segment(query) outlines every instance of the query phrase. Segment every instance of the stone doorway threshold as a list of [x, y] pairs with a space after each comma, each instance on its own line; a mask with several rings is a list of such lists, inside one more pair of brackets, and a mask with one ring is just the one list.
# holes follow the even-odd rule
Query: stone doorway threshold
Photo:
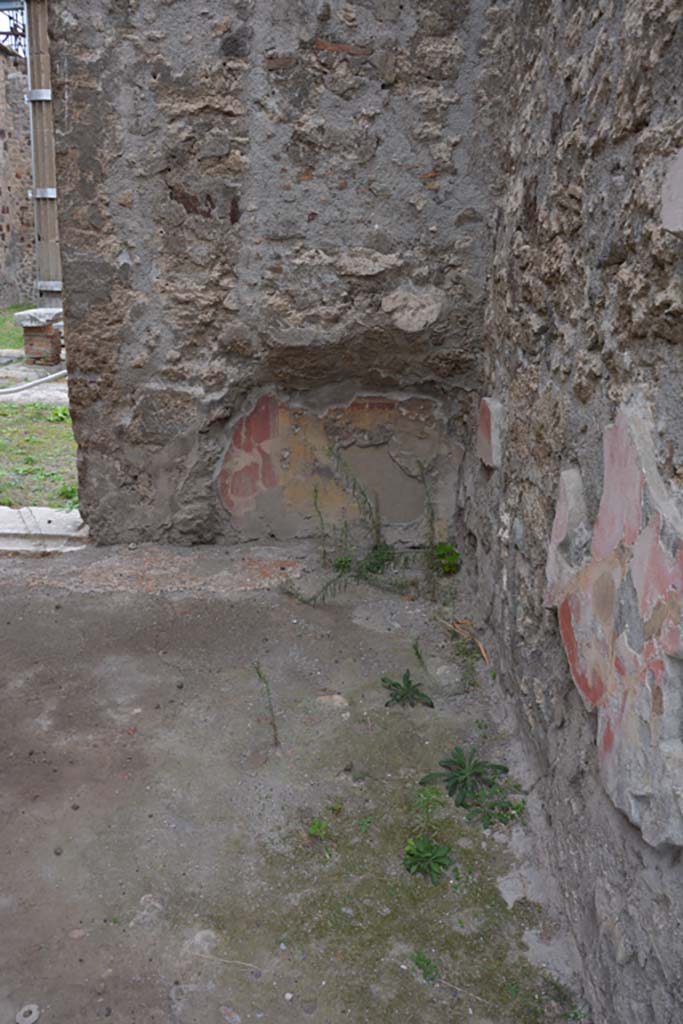
[[78, 510], [68, 511], [46, 507], [26, 507], [19, 510], [0, 505], [0, 554], [10, 553], [33, 554], [38, 555], [82, 548], [88, 541], [88, 528], [83, 522]]

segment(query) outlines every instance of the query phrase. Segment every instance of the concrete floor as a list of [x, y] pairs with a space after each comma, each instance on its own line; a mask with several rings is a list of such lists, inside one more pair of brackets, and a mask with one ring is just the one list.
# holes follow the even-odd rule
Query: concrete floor
[[[488, 672], [474, 691], [464, 692], [451, 642], [434, 619], [434, 606], [355, 586], [324, 607], [308, 607], [277, 590], [282, 579], [293, 576], [307, 589], [317, 579], [314, 554], [307, 551], [144, 548], [87, 550], [41, 559], [0, 558], [0, 629], [2, 713], [0, 717], [0, 1024], [10, 1024], [26, 1004], [37, 1004], [44, 1024], [77, 1024], [104, 1019], [122, 1022], [353, 1024], [555, 1022], [580, 1018], [574, 997], [540, 966], [556, 964], [565, 986], [573, 984], [571, 949], [549, 914], [535, 902], [544, 895], [543, 875], [535, 868], [529, 825], [483, 833], [451, 805], [440, 812], [439, 837], [452, 846], [460, 877], [434, 886], [402, 868], [403, 847], [416, 827], [416, 781], [456, 744], [475, 743], [490, 760], [507, 760], [524, 783], [531, 782]], [[433, 697], [437, 708], [386, 708], [381, 676], [399, 678], [407, 667]], [[438, 964], [439, 981], [426, 981], [411, 959], [419, 951]], [[330, 822], [326, 841], [308, 836], [308, 825], [316, 815]], [[417, 638], [428, 666], [425, 674], [412, 649]], [[274, 718], [257, 667], [270, 683]]]

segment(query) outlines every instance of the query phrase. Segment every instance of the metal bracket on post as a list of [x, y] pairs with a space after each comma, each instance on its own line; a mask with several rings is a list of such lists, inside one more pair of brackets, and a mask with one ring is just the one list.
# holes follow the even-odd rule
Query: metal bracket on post
[[53, 187], [45, 187], [43, 188], [35, 188], [33, 191], [33, 197], [37, 199], [57, 199], [57, 189]]
[[45, 88], [41, 89], [33, 89], [28, 91], [25, 98], [30, 102], [36, 102], [40, 101], [44, 102], [48, 102], [52, 100], [52, 92], [51, 88]]
[[61, 292], [62, 290], [62, 281], [36, 281], [36, 287], [38, 291]]

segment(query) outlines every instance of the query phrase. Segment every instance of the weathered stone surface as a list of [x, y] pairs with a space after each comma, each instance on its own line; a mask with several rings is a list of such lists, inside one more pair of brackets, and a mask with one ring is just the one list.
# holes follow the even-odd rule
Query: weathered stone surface
[[439, 289], [432, 287], [415, 290], [400, 288], [382, 298], [382, 309], [391, 315], [393, 321], [397, 328], [408, 333], [419, 332], [436, 322], [442, 312], [445, 296]]
[[502, 439], [504, 410], [501, 403], [491, 398], [482, 398], [480, 404], [477, 437], [477, 452], [482, 462], [490, 468], [499, 468], [502, 463]]
[[[230, 422], [257, 388], [304, 396], [320, 387], [339, 388], [342, 402], [361, 394], [459, 395], [477, 385], [484, 324], [485, 266], [491, 260], [489, 166], [480, 156], [477, 134], [477, 54], [488, 16], [484, 0], [444, 10], [442, 0], [364, 5], [331, 4], [227, 3], [214, 11], [209, 4], [142, 1], [113, 12], [109, 0], [93, 0], [85, 13], [77, 0], [52, 6], [53, 61], [60, 206], [73, 423], [81, 454], [80, 507], [96, 539], [228, 540], [232, 531], [212, 485]], [[162, 390], [187, 392], [187, 414], [162, 423]]]
[[328, 531], [354, 526], [362, 516], [352, 492], [355, 480], [371, 495], [376, 495], [387, 539], [423, 543], [427, 535], [425, 476], [438, 530], [444, 535], [452, 514], [453, 495], [461, 453], [448, 434], [447, 416], [438, 402], [417, 398], [398, 400], [380, 396], [359, 397], [348, 404], [313, 409], [288, 403], [270, 394], [262, 394], [250, 410], [236, 421], [218, 479], [218, 491], [233, 528], [241, 538], [291, 538], [320, 532], [319, 512]]
[[642, 832], [651, 846], [683, 845], [683, 740], [681, 604], [683, 597], [683, 517], [659, 475], [647, 424], [635, 411], [623, 410], [605, 432], [603, 493], [589, 551], [586, 545], [585, 507], [576, 469], [563, 474], [548, 561], [548, 602], [558, 607], [559, 625], [572, 676], [587, 708], [597, 709], [600, 775], [612, 800]]
[[[681, 344], [683, 340], [683, 251], [681, 237], [663, 226], [663, 186], [683, 142], [679, 102], [683, 68], [683, 6], [679, 0], [619, 0], [591, 5], [516, 1], [497, 5], [482, 45], [483, 97], [479, 110], [481, 142], [498, 172], [495, 247], [486, 317], [485, 381], [471, 405], [471, 435], [459, 497], [461, 532], [467, 540], [477, 610], [495, 634], [500, 673], [538, 759], [538, 777], [547, 813], [545, 845], [567, 919], [579, 945], [595, 1019], [605, 1024], [678, 1023], [683, 1005], [682, 944], [676, 923], [683, 907], [683, 883], [672, 847], [652, 847], [613, 804], [595, 735], [597, 713], [587, 711], [570, 674], [555, 611], [544, 608], [548, 543], [557, 504], [559, 475], [571, 466], [582, 482], [583, 499], [575, 498], [577, 478], [563, 476], [568, 522], [553, 546], [555, 579], [564, 581], [563, 560], [570, 577], [591, 560], [592, 525], [597, 521], [603, 481], [602, 439], [619, 406], [640, 394], [656, 425], [652, 437], [659, 472], [670, 494], [683, 484], [683, 421], [681, 417]], [[506, 411], [505, 462], [500, 472], [485, 475], [475, 451], [479, 395], [503, 397]], [[643, 743], [653, 753], [661, 742], [644, 727]], [[606, 577], [598, 586], [599, 601], [606, 602], [610, 585]], [[638, 605], [638, 596], [617, 593], [619, 603]], [[671, 706], [659, 722], [680, 721]], [[612, 536], [605, 520], [599, 536]], [[636, 691], [649, 700], [647, 683]], [[641, 707], [643, 723], [652, 709]]]

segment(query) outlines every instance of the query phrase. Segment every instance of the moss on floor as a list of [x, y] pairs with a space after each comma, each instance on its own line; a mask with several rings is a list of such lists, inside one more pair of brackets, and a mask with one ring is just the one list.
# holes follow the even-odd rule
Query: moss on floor
[[4, 308], [0, 312], [0, 349], [23, 349], [23, 332], [21, 327], [17, 327], [14, 322], [14, 313], [27, 309], [33, 308], [34, 303], [24, 303]]
[[77, 503], [76, 447], [68, 410], [61, 406], [54, 407], [36, 403], [18, 405], [3, 402], [0, 406], [0, 504], [16, 508], [34, 505], [73, 509]]

